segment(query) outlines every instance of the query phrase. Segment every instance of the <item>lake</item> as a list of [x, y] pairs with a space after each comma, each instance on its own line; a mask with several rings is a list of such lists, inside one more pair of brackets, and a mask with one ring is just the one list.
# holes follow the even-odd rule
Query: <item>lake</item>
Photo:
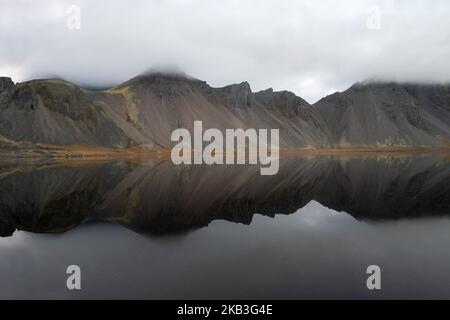
[[[72, 160], [2, 161], [0, 167], [0, 299], [304, 299], [450, 298], [450, 158], [438, 155], [379, 155], [361, 156], [286, 156], [281, 159], [279, 174], [272, 176], [261, 176], [257, 165], [179, 166], [160, 158], [133, 160]], [[372, 264], [381, 268], [381, 290], [369, 290], [366, 285], [367, 269]], [[81, 269], [81, 290], [67, 290], [68, 265], [78, 265]]]

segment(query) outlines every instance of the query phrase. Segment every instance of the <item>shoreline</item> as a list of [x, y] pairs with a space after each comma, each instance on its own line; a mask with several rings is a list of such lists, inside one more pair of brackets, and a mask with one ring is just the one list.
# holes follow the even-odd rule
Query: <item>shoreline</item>
[[[170, 158], [171, 149], [148, 149], [136, 147], [125, 149], [102, 148], [74, 146], [76, 147], [71, 147], [40, 146], [40, 148], [32, 149], [18, 149], [14, 150], [8, 149], [0, 149], [0, 160], [23, 159], [47, 159], [72, 160], [91, 160], [120, 158], [124, 159], [155, 158]], [[435, 154], [450, 155], [450, 147], [404, 147], [382, 148], [357, 147], [353, 148], [341, 148], [303, 149], [298, 148], [288, 149], [279, 149], [280, 156], [364, 156], [387, 155], [418, 155]], [[1, 151], [5, 151], [4, 155]]]

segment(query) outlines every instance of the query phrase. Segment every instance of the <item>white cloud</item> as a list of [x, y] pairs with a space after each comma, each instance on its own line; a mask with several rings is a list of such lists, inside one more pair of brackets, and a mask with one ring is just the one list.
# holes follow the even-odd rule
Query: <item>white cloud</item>
[[[379, 78], [402, 81], [450, 81], [450, 3], [446, 0], [342, 0], [272, 1], [250, 0], [184, 0], [122, 1], [116, 0], [31, 1], [4, 0], [0, 5], [0, 71], [20, 69], [22, 78], [60, 76], [79, 83], [94, 85], [119, 83], [155, 65], [178, 65], [188, 73], [215, 86], [244, 81], [249, 81], [255, 91], [270, 87], [291, 90], [312, 102], [336, 89], [343, 90], [354, 82], [370, 78]], [[67, 30], [65, 8], [74, 4], [81, 7], [81, 30]], [[380, 29], [369, 29], [367, 25], [373, 5], [380, 8]]]

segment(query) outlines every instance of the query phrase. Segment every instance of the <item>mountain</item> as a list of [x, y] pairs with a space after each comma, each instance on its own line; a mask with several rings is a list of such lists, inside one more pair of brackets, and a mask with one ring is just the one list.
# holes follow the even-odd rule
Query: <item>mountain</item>
[[438, 147], [450, 145], [450, 86], [386, 83], [359, 83], [342, 93], [335, 93], [312, 105], [289, 91], [276, 92], [270, 89], [254, 93], [247, 82], [216, 88], [210, 86], [205, 82], [181, 73], [150, 72], [137, 76], [116, 87], [100, 91], [86, 89], [60, 79], [36, 80], [15, 84], [8, 78], [0, 78], [0, 152], [5, 155], [5, 150], [18, 150], [31, 149], [24, 154], [52, 154], [53, 148], [105, 148], [122, 150], [131, 148], [168, 149], [175, 144], [169, 140], [172, 132], [176, 128], [192, 129], [194, 120], [202, 120], [204, 129], [211, 128], [225, 129], [230, 128], [280, 129], [280, 147], [284, 149], [307, 149], [366, 147]]
[[331, 145], [340, 147], [357, 146], [376, 146], [380, 147], [413, 146], [417, 147], [450, 145], [450, 86], [368, 82], [356, 84], [343, 93], [336, 93], [322, 99], [314, 105], [325, 120], [331, 133], [330, 138]]
[[245, 82], [220, 88], [212, 88], [205, 82], [182, 75], [174, 74], [151, 73], [136, 77], [117, 87], [102, 91], [92, 91], [80, 88], [68, 82], [56, 79], [31, 81], [15, 85], [10, 79], [3, 78], [0, 94], [0, 134], [9, 139], [43, 145], [84, 146], [96, 147], [125, 148], [135, 146], [142, 146], [150, 148], [170, 148], [173, 144], [170, 140], [171, 132], [177, 128], [191, 128], [195, 120], [202, 120], [205, 129], [210, 128], [284, 128], [280, 134], [280, 147], [311, 148], [325, 147], [328, 139], [327, 127], [317, 110], [302, 99], [289, 92], [276, 92], [269, 90], [254, 94], [251, 90], [249, 84]]
[[112, 120], [105, 116], [103, 110], [95, 105], [91, 99], [92, 93], [87, 92], [68, 82], [60, 80], [36, 80], [14, 85], [10, 79], [2, 79], [2, 90], [0, 94], [0, 112], [1, 116], [0, 123], [0, 134], [12, 140], [51, 145], [82, 145], [124, 147], [128, 146], [128, 139]]
[[249, 84], [245, 82], [220, 88], [212, 88], [205, 82], [182, 75], [174, 74], [151, 73], [136, 77], [117, 87], [101, 93], [96, 94], [93, 100], [96, 105], [104, 106], [105, 113], [137, 144], [145, 144], [151, 147], [158, 147], [167, 148], [173, 145], [170, 139], [172, 131], [177, 128], [185, 128], [192, 129], [194, 120], [202, 120], [204, 128], [217, 128], [223, 130], [227, 128], [283, 128], [280, 133], [280, 146], [286, 148], [293, 147], [300, 148], [325, 146], [328, 134], [326, 125], [318, 112], [305, 101], [291, 93], [267, 91], [256, 94], [252, 92]]

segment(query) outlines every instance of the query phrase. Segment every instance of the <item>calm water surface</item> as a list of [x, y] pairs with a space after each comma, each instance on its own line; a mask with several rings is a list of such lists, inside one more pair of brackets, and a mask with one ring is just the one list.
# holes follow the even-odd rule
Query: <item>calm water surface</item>
[[[137, 162], [123, 161], [95, 162], [91, 161], [26, 163], [22, 162], [0, 163], [0, 298], [68, 298], [135, 298], [139, 299], [164, 298], [184, 299], [243, 298], [259, 299], [298, 298], [450, 298], [450, 160], [436, 156], [381, 156], [364, 158], [320, 157], [282, 159], [277, 176], [260, 176], [258, 166], [199, 166], [177, 167], [166, 161], [155, 159]], [[74, 292], [66, 289], [66, 267], [73, 264], [80, 265], [82, 272], [82, 290]], [[380, 265], [382, 272], [382, 291], [369, 291], [366, 286], [366, 267], [373, 264]]]

